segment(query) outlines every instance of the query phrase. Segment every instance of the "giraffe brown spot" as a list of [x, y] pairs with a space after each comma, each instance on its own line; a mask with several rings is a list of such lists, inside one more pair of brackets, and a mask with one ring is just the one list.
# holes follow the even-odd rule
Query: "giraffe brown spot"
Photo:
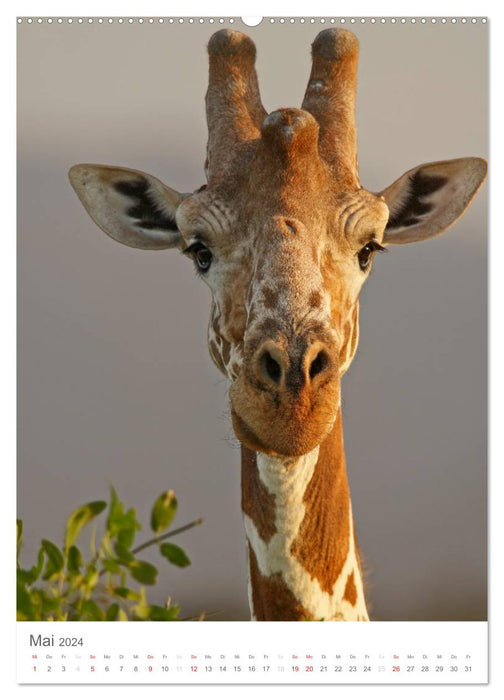
[[241, 445], [242, 463], [242, 511], [251, 518], [262, 540], [267, 543], [276, 532], [275, 519], [275, 499], [273, 495], [269, 493], [261, 479], [258, 470], [255, 452]]
[[278, 330], [278, 322], [274, 318], [266, 317], [258, 326], [258, 330], [264, 334], [273, 337]]
[[262, 293], [262, 300], [264, 305], [266, 309], [270, 309], [275, 308], [278, 302], [278, 291], [270, 287], [264, 286], [261, 291]]
[[341, 410], [339, 412], [333, 430], [321, 445], [318, 460], [312, 477], [306, 489], [303, 499], [306, 511], [297, 536], [291, 548], [291, 552], [310, 575], [318, 580], [322, 590], [331, 594], [334, 584], [341, 573], [349, 551], [350, 539], [350, 531], [349, 492], [343, 447]]
[[233, 363], [231, 366], [231, 374], [236, 377], [239, 373], [240, 371], [240, 367], [239, 363], [235, 362], [233, 362]]
[[230, 317], [233, 310], [233, 300], [229, 297], [225, 297], [223, 304], [223, 310], [222, 314], [223, 318], [223, 322], [226, 327], [229, 325]]
[[222, 350], [221, 348], [222, 355], [222, 359], [225, 366], [227, 366], [229, 362], [230, 358], [231, 350], [231, 344], [225, 338], [221, 337], [222, 345]]
[[287, 587], [280, 573], [273, 574], [268, 577], [263, 576], [260, 572], [255, 554], [249, 544], [249, 572], [252, 591], [252, 606], [254, 615], [257, 620], [280, 621], [299, 621], [313, 619], [310, 614]]
[[314, 320], [310, 322], [309, 327], [310, 332], [318, 337], [322, 340], [327, 340], [328, 336], [326, 327], [322, 322]]
[[357, 599], [357, 589], [355, 584], [354, 575], [354, 571], [348, 576], [345, 588], [343, 599], [349, 602], [353, 606], [355, 606]]
[[317, 290], [314, 290], [310, 295], [308, 300], [308, 304], [310, 308], [316, 308], [321, 306], [322, 305], [323, 297], [321, 292]]

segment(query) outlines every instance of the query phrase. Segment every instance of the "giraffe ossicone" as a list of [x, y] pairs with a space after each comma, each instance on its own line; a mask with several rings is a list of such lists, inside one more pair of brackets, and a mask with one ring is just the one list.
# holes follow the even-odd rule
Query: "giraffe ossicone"
[[340, 382], [357, 350], [359, 293], [371, 270], [376, 252], [391, 244], [421, 241], [443, 233], [464, 213], [486, 177], [486, 161], [473, 157], [423, 164], [410, 170], [383, 191], [374, 194], [360, 186], [356, 152], [355, 101], [358, 43], [354, 34], [341, 28], [320, 31], [312, 46], [312, 68], [301, 109], [281, 108], [268, 115], [262, 105], [255, 68], [255, 45], [247, 35], [233, 30], [218, 31], [209, 41], [209, 81], [206, 101], [208, 136], [206, 164], [207, 184], [190, 194], [180, 194], [147, 173], [118, 167], [83, 164], [71, 168], [70, 181], [91, 217], [109, 236], [126, 245], [152, 250], [176, 248], [192, 259], [197, 271], [213, 292], [208, 335], [209, 352], [218, 369], [230, 379], [229, 395], [234, 432], [242, 444], [242, 503], [249, 560], [249, 599], [254, 620], [368, 620], [354, 528], [343, 445]]

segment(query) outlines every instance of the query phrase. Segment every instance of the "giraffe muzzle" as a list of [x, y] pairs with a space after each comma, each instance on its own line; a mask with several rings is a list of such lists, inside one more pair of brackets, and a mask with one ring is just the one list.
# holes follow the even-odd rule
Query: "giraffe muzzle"
[[297, 335], [290, 344], [279, 338], [275, 339], [269, 338], [258, 343], [253, 352], [245, 361], [244, 370], [230, 388], [231, 412], [235, 434], [242, 443], [251, 449], [273, 455], [298, 456], [308, 452], [321, 443], [332, 427], [339, 403], [340, 385], [338, 366], [332, 347], [320, 340], [309, 342]]
[[322, 343], [318, 342], [302, 346], [300, 351], [290, 351], [279, 343], [272, 340], [266, 340], [257, 350], [252, 361], [252, 371], [257, 382], [274, 391], [284, 390], [296, 393], [303, 389], [312, 387], [316, 382], [320, 383], [325, 375], [330, 371], [332, 364], [328, 350]]

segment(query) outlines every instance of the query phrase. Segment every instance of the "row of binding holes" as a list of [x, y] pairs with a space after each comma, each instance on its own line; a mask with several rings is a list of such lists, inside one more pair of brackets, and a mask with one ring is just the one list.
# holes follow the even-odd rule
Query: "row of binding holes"
[[18, 18], [16, 22], [20, 23], [25, 22], [29, 24], [36, 23], [41, 24], [45, 22], [50, 24], [55, 23], [61, 24], [65, 23], [90, 24], [96, 23], [101, 24], [111, 24], [115, 23], [122, 24], [144, 23], [151, 24], [159, 23], [160, 24], [166, 23], [171, 24], [179, 23], [180, 24], [187, 23], [191, 24], [196, 23], [203, 23], [207, 22], [211, 24], [217, 23], [222, 24], [226, 22], [233, 24], [236, 20], [233, 18], [226, 19], [222, 18], [217, 19], [213, 18], [137, 18], [55, 18], [40, 18], [36, 19], [28, 18]]
[[[342, 18], [338, 19], [332, 18], [299, 18], [264, 18], [270, 23], [291, 24], [298, 23], [343, 24], [347, 23], [354, 24], [360, 23], [381, 24], [389, 23], [394, 24], [425, 24], [429, 23], [434, 24], [439, 23], [443, 24], [468, 23], [475, 24], [479, 22], [486, 23], [486, 18], [403, 18]], [[227, 22], [231, 25], [235, 22], [234, 18], [225, 19], [219, 18], [110, 18], [17, 18], [18, 25], [24, 22], [31, 24], [54, 23], [61, 24], [65, 23], [90, 24], [96, 23], [101, 24], [131, 24], [135, 23], [160, 24], [166, 23], [171, 24], [196, 23], [223, 24]]]
[[434, 24], [438, 23], [445, 24], [449, 23], [454, 24], [458, 22], [464, 24], [468, 23], [476, 24], [479, 20], [483, 23], [487, 22], [487, 18], [427, 18], [423, 17], [419, 18], [387, 18], [342, 18], [338, 19], [332, 18], [328, 19], [324, 18], [269, 18], [270, 24], [277, 23], [283, 24], [288, 23], [293, 24], [297, 22], [302, 24], [307, 23], [316, 24], [314, 23], [343, 24], [347, 23], [354, 24], [360, 23], [381, 24], [389, 23], [394, 24], [401, 24], [414, 23], [425, 24], [430, 23]]

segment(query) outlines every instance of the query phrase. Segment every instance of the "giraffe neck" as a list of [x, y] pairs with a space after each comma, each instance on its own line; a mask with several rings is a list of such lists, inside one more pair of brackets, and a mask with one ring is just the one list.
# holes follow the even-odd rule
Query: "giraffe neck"
[[368, 620], [358, 554], [354, 534], [351, 505], [343, 447], [341, 415], [339, 411], [333, 430], [322, 444], [310, 453], [298, 458], [280, 458], [254, 452], [242, 446], [242, 505], [249, 557], [249, 599], [253, 620]]

